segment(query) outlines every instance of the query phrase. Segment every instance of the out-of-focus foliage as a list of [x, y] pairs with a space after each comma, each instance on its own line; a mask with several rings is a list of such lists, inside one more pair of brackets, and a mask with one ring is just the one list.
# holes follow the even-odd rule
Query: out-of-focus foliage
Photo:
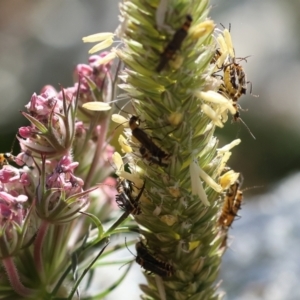
[[0, 1], [0, 89], [1, 93], [0, 126], [0, 152], [9, 152], [18, 127], [24, 124], [24, 120], [19, 112], [29, 100], [33, 92], [38, 92], [46, 84], [51, 84], [59, 88], [58, 85], [71, 86], [74, 80], [70, 76], [77, 63], [87, 61], [88, 55], [87, 53], [89, 46], [82, 43], [82, 37], [94, 31], [114, 31], [118, 23], [118, 1], [109, 1], [105, 0], [97, 1], [81, 1], [77, 0], [57, 1], [40, 1], [31, 0], [25, 1], [18, 0], [14, 1]]
[[[297, 15], [299, 9], [297, 1], [224, 1], [214, 0], [211, 14], [213, 18], [226, 26], [230, 23], [237, 57], [251, 56], [248, 64], [244, 62], [244, 67], [248, 78], [252, 83], [254, 94], [259, 94], [259, 98], [255, 98], [250, 95], [243, 97], [240, 101], [242, 108], [241, 115], [256, 137], [256, 140], [252, 139], [246, 128], [241, 124], [228, 124], [220, 138], [226, 140], [223, 144], [239, 136], [243, 141], [231, 161], [232, 167], [241, 170], [246, 178], [246, 185], [268, 185], [300, 167], [300, 158], [298, 151], [300, 144], [300, 120], [299, 116], [300, 104], [297, 87], [300, 70], [300, 59], [299, 55], [300, 39], [297, 31], [299, 27]], [[0, 88], [1, 92], [0, 135], [12, 135], [0, 139], [0, 151], [10, 151], [14, 133], [23, 121], [19, 113], [34, 91], [38, 91], [46, 83], [67, 85], [71, 83], [70, 72], [77, 62], [86, 61], [88, 45], [81, 44], [81, 37], [97, 31], [113, 31], [118, 23], [118, 1], [101, 0], [85, 1], [74, 0], [61, 2], [55, 1], [18, 1], [4, 1], [0, 3]], [[260, 192], [253, 190], [254, 194]]]

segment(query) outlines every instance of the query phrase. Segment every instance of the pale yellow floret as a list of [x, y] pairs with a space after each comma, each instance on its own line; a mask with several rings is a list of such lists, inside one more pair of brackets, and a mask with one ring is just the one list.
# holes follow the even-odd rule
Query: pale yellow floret
[[112, 156], [112, 159], [116, 167], [117, 171], [117, 172], [122, 171], [124, 171], [124, 167], [123, 160], [121, 156], [118, 152], [114, 152]]
[[120, 135], [118, 139], [118, 142], [121, 147], [122, 151], [125, 153], [131, 153], [133, 152], [132, 148], [128, 145], [127, 141], [123, 135]]
[[129, 173], [125, 171], [119, 171], [121, 172], [116, 172], [117, 174], [118, 175], [123, 178], [129, 180], [134, 183], [135, 186], [140, 189], [140, 187], [141, 189], [144, 183], [144, 181], [135, 174]]
[[224, 126], [219, 124], [222, 122], [217, 121], [217, 119], [223, 121], [224, 124], [227, 119], [227, 115], [226, 117], [228, 109], [232, 114], [236, 114], [236, 109], [233, 107], [232, 102], [222, 95], [214, 91], [205, 91], [207, 92], [202, 91], [198, 91], [193, 94], [196, 96], [207, 102], [214, 103], [212, 104], [217, 104], [218, 106], [215, 111], [215, 113], [205, 106], [204, 107], [204, 112], [213, 119], [216, 125], [220, 127]]
[[161, 221], [169, 226], [171, 226], [175, 224], [177, 221], [178, 223], [178, 217], [173, 215], [163, 215], [159, 217]]
[[168, 116], [168, 120], [170, 124], [174, 126], [178, 126], [182, 121], [183, 117], [183, 114], [179, 112], [173, 112]]
[[98, 65], [101, 65], [106, 64], [111, 61], [117, 56], [115, 52], [112, 49], [112, 52], [111, 52], [105, 56], [96, 61], [97, 66]]
[[105, 49], [111, 46], [113, 42], [113, 41], [112, 37], [111, 39], [108, 39], [101, 42], [97, 44], [88, 51], [89, 54], [92, 54], [103, 50], [104, 49]]
[[233, 115], [235, 114], [237, 110], [233, 105], [233, 103], [234, 103], [232, 99], [230, 99], [227, 104], [226, 106], [232, 115]]
[[224, 127], [224, 126], [220, 119], [218, 114], [212, 108], [206, 104], [202, 104], [201, 106], [201, 110], [212, 120], [215, 125], [221, 128]]
[[208, 201], [207, 196], [205, 192], [201, 181], [199, 175], [198, 168], [199, 168], [195, 161], [193, 159], [189, 167], [191, 181], [192, 195], [198, 195], [200, 199], [203, 203], [205, 206], [209, 206], [210, 204]]
[[216, 69], [221, 69], [225, 62], [228, 56], [228, 52], [226, 51], [227, 52], [222, 52], [221, 56], [218, 59], [216, 63]]
[[228, 49], [229, 55], [233, 58], [235, 57], [234, 50], [232, 42], [231, 35], [228, 29], [224, 29], [223, 33], [225, 41], [226, 44]]
[[103, 41], [108, 39], [112, 39], [114, 36], [114, 34], [110, 32], [102, 32], [104, 33], [99, 33], [87, 36], [82, 38], [82, 39], [84, 43], [91, 43]]
[[219, 116], [223, 123], [225, 123], [228, 119], [228, 109], [225, 105], [223, 106], [218, 106], [218, 109], [217, 107], [216, 112]]
[[236, 139], [230, 143], [226, 145], [221, 148], [217, 149], [218, 153], [224, 153], [229, 151], [234, 147], [240, 144], [241, 143], [241, 139]]
[[225, 53], [226, 53], [226, 56], [229, 52], [229, 51], [223, 35], [221, 33], [219, 36], [218, 34], [217, 41], [219, 45], [220, 49], [220, 50], [222, 54]]
[[195, 96], [200, 98], [205, 101], [222, 105], [226, 105], [230, 104], [229, 100], [225, 97], [219, 93], [214, 91], [204, 91], [206, 92], [201, 91], [198, 91], [194, 92], [194, 94]]
[[116, 114], [112, 114], [112, 118], [111, 116], [112, 121], [117, 123], [120, 124], [121, 124], [125, 127], [129, 127], [128, 119], [122, 116], [123, 115]]
[[82, 107], [92, 111], [106, 111], [111, 109], [111, 106], [108, 104], [104, 102], [87, 102], [83, 104]]
[[236, 182], [240, 174], [233, 171], [234, 170], [229, 170], [229, 171], [222, 175], [219, 179], [220, 184], [224, 190], [228, 189], [230, 185], [231, 185], [235, 182]]
[[184, 60], [184, 58], [180, 55], [176, 55], [175, 59], [169, 60], [168, 63], [172, 68], [176, 70], [180, 68], [181, 67]]
[[206, 173], [199, 167], [201, 166], [197, 166], [198, 168], [197, 167], [198, 176], [200, 176], [203, 181], [204, 181], [212, 188], [217, 192], [220, 193], [222, 191], [222, 187], [218, 184]]
[[222, 155], [221, 161], [218, 169], [218, 173], [221, 173], [226, 165], [229, 159], [232, 154], [231, 152], [224, 152], [226, 153], [218, 154], [220, 156]]
[[215, 27], [215, 25], [213, 21], [211, 20], [207, 20], [203, 22], [202, 22], [197, 25], [192, 27], [190, 30], [190, 34], [193, 39], [198, 39], [204, 36], [212, 33]]
[[201, 242], [199, 241], [191, 241], [193, 242], [189, 242], [189, 251], [191, 251], [198, 247], [199, 246]]

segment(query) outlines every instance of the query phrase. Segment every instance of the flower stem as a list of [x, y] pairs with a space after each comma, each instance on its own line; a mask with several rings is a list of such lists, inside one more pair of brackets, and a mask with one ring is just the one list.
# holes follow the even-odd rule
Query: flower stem
[[43, 258], [43, 254], [42, 250], [46, 235], [49, 228], [49, 224], [47, 221], [43, 221], [40, 226], [35, 240], [34, 247], [34, 255], [35, 265], [37, 269], [37, 270], [41, 277], [41, 280], [43, 283], [45, 279], [46, 281], [45, 274], [44, 263]]
[[20, 280], [20, 278], [16, 267], [12, 257], [7, 257], [2, 260], [3, 265], [5, 269], [9, 280], [14, 291], [20, 295], [27, 298], [32, 299], [32, 295], [34, 294], [34, 290], [25, 287]]
[[103, 236], [104, 237], [108, 237], [119, 225], [123, 223], [124, 220], [126, 220], [129, 214], [128, 212], [124, 212], [119, 218], [117, 221], [115, 221], [113, 225], [107, 230]]

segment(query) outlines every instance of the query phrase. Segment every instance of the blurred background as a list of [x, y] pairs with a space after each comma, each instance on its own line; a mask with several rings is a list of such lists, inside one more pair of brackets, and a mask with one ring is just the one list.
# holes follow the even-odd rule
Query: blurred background
[[[222, 287], [227, 293], [226, 299], [235, 300], [270, 299], [275, 300], [279, 299], [292, 300], [300, 299], [300, 287], [296, 279], [300, 277], [299, 253], [300, 245], [300, 143], [300, 101], [297, 86], [300, 82], [300, 1], [260, 0], [213, 0], [212, 4], [211, 17], [220, 28], [220, 22], [226, 27], [231, 23], [231, 32], [237, 57], [252, 56], [243, 64], [248, 79], [252, 82], [253, 94], [259, 94], [259, 99], [249, 95], [243, 96], [239, 103], [245, 111], [241, 111], [241, 117], [255, 136], [255, 141], [242, 124], [228, 122], [224, 130], [218, 132], [221, 146], [238, 137], [242, 139], [242, 143], [233, 150], [230, 166], [244, 175], [245, 203], [241, 212], [242, 218], [235, 222], [231, 231], [230, 248], [225, 255], [220, 276], [223, 281]], [[20, 113], [34, 92], [38, 93], [44, 85], [50, 84], [58, 88], [58, 83], [66, 87], [72, 85], [72, 73], [76, 63], [87, 63], [90, 45], [81, 43], [82, 37], [96, 32], [114, 31], [118, 24], [118, 0], [66, 0], [62, 1], [14, 0], [15, 1], [0, 1], [0, 152], [10, 152], [17, 128], [27, 123]], [[143, 276], [138, 272], [131, 272], [124, 284], [116, 289], [107, 299], [115, 299], [121, 294], [123, 299], [139, 299], [139, 290], [135, 282], [143, 282]], [[134, 266], [134, 270], [138, 270], [140, 266]], [[263, 187], [250, 189], [256, 186]]]

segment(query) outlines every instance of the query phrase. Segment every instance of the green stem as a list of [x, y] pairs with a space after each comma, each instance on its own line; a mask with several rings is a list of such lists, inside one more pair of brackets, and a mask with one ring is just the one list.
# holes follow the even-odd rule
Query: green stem
[[121, 224], [126, 220], [129, 215], [129, 212], [124, 212], [119, 218], [118, 220], [114, 222], [112, 226], [104, 233], [103, 238], [106, 237], [110, 236], [113, 231]]

